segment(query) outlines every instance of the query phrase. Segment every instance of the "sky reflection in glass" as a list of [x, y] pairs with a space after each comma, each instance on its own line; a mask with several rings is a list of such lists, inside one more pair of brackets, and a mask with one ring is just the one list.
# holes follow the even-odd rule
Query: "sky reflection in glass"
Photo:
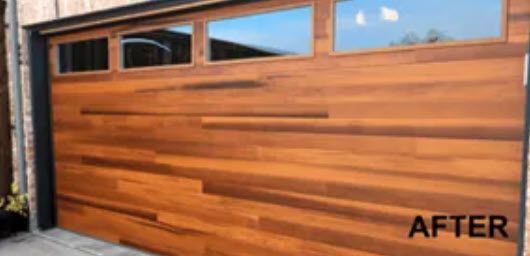
[[210, 52], [210, 59], [217, 60], [224, 59], [247, 58], [273, 56], [298, 55], [305, 55], [310, 54], [312, 46], [312, 6], [304, 6], [291, 9], [273, 11], [269, 12], [212, 21], [208, 22], [208, 33]]
[[342, 0], [335, 3], [335, 50], [340, 51], [408, 45], [436, 43], [441, 42], [471, 40], [490, 38], [499, 38], [502, 34], [503, 0], [403, 0], [399, 1], [393, 0]]

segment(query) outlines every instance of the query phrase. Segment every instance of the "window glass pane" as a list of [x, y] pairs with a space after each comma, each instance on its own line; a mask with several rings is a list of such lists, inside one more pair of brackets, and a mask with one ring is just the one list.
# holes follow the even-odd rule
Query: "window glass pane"
[[312, 46], [312, 7], [307, 6], [291, 9], [257, 14], [208, 22], [209, 54], [209, 60], [214, 61], [279, 56], [302, 55], [306, 55], [310, 54]]
[[122, 54], [122, 67], [126, 68], [169, 65], [190, 64], [192, 59], [192, 25], [181, 25], [159, 30], [138, 33], [126, 35], [121, 38]]
[[103, 39], [90, 40], [70, 43], [59, 44], [58, 48], [59, 68], [59, 72], [61, 73], [80, 72], [87, 71], [108, 70], [108, 40], [105, 38]]
[[335, 51], [342, 51], [423, 44], [493, 38], [498, 38], [502, 36], [503, 0], [403, 0], [399, 1], [393, 0], [343, 0], [335, 3]]

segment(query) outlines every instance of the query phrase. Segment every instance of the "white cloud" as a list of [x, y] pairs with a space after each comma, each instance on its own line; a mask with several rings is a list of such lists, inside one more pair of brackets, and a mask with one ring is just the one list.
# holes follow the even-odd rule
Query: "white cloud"
[[389, 22], [397, 22], [399, 19], [399, 14], [397, 10], [389, 8], [385, 6], [384, 6], [382, 7], [381, 8], [381, 19], [382, 19]]
[[365, 16], [363, 11], [362, 10], [358, 12], [355, 17], [356, 24], [360, 26], [364, 26], [366, 25], [366, 21]]

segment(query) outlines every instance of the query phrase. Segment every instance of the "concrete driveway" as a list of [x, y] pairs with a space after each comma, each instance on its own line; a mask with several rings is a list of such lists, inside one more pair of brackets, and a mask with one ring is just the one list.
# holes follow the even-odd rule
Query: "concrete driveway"
[[142, 256], [153, 255], [144, 253], [128, 248], [111, 244], [59, 229], [53, 229], [48, 231], [39, 233], [32, 234], [28, 233], [19, 235], [11, 238], [0, 241], [0, 255], [29, 256], [116, 256]]

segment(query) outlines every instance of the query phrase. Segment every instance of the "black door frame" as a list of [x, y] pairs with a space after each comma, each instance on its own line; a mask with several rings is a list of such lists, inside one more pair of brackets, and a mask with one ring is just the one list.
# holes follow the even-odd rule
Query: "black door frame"
[[53, 148], [53, 136], [51, 127], [52, 123], [50, 84], [48, 54], [48, 39], [37, 31], [27, 30], [26, 34], [28, 42], [30, 78], [32, 112], [34, 139], [34, 163], [37, 211], [36, 221], [39, 229], [44, 230], [52, 228], [56, 226], [56, 213], [54, 165]]

